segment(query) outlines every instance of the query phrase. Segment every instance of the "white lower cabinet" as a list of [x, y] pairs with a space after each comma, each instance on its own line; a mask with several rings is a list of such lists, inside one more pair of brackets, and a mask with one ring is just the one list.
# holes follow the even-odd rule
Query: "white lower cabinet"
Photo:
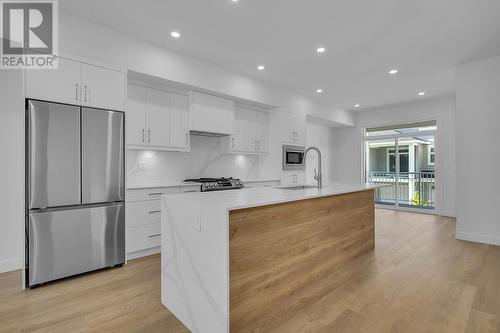
[[281, 183], [280, 180], [267, 180], [269, 181], [264, 180], [262, 181], [248, 181], [244, 182], [245, 189], [246, 188], [252, 188], [267, 187], [271, 187], [280, 186]]
[[129, 259], [160, 252], [161, 230], [161, 196], [164, 194], [176, 194], [190, 192], [196, 192], [200, 190], [200, 186], [177, 186], [161, 188], [151, 188], [131, 189], [127, 190], [126, 207], [126, 249]]
[[285, 186], [290, 185], [304, 185], [306, 182], [306, 176], [305, 172], [299, 172], [295, 173], [283, 172], [282, 175], [282, 180], [281, 184]]
[[132, 202], [127, 203], [127, 226], [130, 227], [145, 225], [150, 224], [156, 224], [161, 222], [161, 200], [152, 200], [148, 201]]
[[127, 232], [127, 253], [130, 253], [160, 246], [161, 242], [161, 223], [156, 223], [154, 224], [144, 225], [142, 226], [128, 227]]

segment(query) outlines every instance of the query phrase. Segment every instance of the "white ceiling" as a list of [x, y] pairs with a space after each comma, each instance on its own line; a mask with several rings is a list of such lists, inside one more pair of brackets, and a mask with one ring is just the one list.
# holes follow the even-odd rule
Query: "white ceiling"
[[[454, 93], [454, 69], [457, 64], [500, 54], [500, 0], [263, 0], [192, 0], [63, 0], [58, 3], [62, 11], [98, 23], [179, 52], [207, 60], [233, 70], [242, 72], [317, 100], [321, 103], [351, 110], [354, 104], [362, 104], [360, 109], [381, 105]], [[174, 40], [169, 35], [173, 29], [183, 34], [180, 39]], [[325, 46], [328, 50], [319, 56], [315, 51], [318, 46]], [[390, 76], [386, 73], [392, 68], [400, 69], [396, 76]], [[265, 72], [256, 71], [257, 64], [265, 64]], [[427, 94], [423, 97], [417, 97], [417, 92], [424, 90]], [[314, 92], [320, 87], [325, 91], [321, 96]]]

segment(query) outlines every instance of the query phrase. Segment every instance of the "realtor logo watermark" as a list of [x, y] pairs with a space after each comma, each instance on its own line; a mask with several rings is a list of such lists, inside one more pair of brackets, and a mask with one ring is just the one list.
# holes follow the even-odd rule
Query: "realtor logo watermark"
[[2, 0], [1, 5], [0, 16], [2, 21], [0, 25], [1, 30], [0, 34], [2, 39], [0, 57], [1, 57], [0, 68], [8, 68], [17, 69], [21, 68], [34, 69], [56, 69], [58, 64], [57, 49], [58, 51], [58, 27], [57, 0], [22, 1]]

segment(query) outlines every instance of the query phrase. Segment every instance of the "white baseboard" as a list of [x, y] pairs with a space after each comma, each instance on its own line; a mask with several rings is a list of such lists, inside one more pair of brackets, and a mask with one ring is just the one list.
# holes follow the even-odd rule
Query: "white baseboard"
[[127, 253], [127, 260], [131, 260], [151, 255], [157, 254], [161, 252], [161, 248], [160, 246], [152, 248], [129, 253]]
[[12, 271], [21, 269], [22, 267], [22, 261], [19, 259], [10, 259], [12, 260], [0, 261], [0, 273]]
[[455, 236], [456, 239], [481, 243], [500, 246], [500, 237], [493, 236], [466, 232], [456, 231]]

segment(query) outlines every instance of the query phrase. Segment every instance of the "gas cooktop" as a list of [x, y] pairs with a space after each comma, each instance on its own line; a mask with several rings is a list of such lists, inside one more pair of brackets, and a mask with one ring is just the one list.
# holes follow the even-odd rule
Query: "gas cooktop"
[[240, 189], [244, 187], [243, 183], [239, 179], [227, 178], [221, 177], [223, 178], [208, 178], [190, 179], [186, 179], [185, 182], [191, 182], [202, 183], [201, 188], [201, 192], [212, 191], [225, 190], [236, 189]]

